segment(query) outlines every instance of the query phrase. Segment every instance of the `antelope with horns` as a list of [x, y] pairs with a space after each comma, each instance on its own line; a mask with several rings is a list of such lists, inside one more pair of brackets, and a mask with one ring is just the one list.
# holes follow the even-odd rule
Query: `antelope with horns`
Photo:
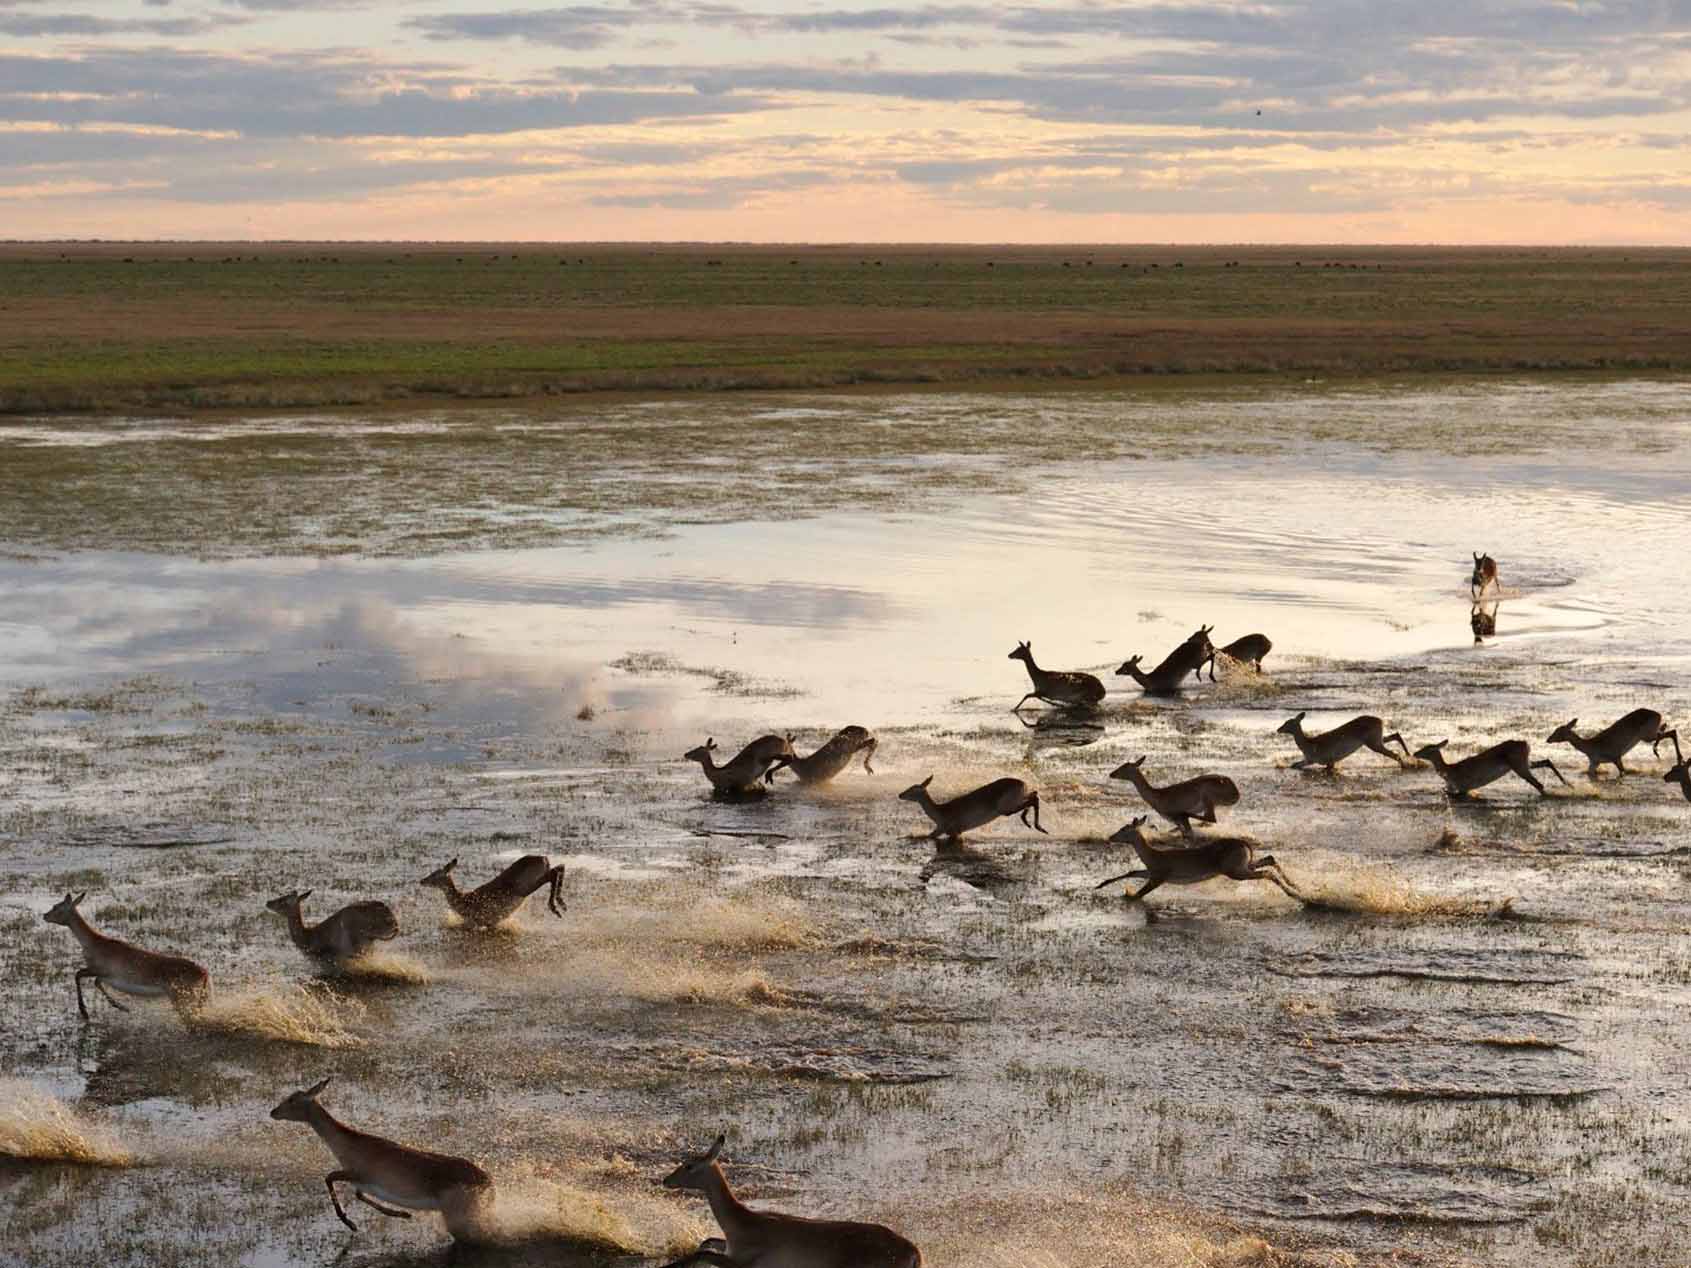
[[1139, 668], [1142, 656], [1136, 654], [1128, 659], [1115, 673], [1122, 676], [1131, 676], [1147, 692], [1155, 694], [1169, 694], [1178, 691], [1188, 673], [1193, 673], [1210, 659], [1215, 651], [1208, 636], [1214, 626], [1203, 626], [1175, 649], [1158, 665], [1147, 674]]
[[1091, 707], [1104, 699], [1106, 690], [1101, 681], [1093, 675], [1077, 671], [1050, 671], [1038, 667], [1031, 651], [1031, 642], [1020, 642], [1008, 658], [1022, 661], [1025, 665], [1033, 687], [1011, 711], [1018, 711], [1030, 697], [1061, 708]]
[[718, 1160], [726, 1138], [719, 1135], [707, 1152], [685, 1161], [661, 1181], [665, 1188], [702, 1191], [723, 1234], [665, 1268], [691, 1268], [695, 1265], [715, 1265], [721, 1268], [922, 1268], [922, 1256], [915, 1244], [883, 1225], [851, 1221], [814, 1219], [770, 1211], [756, 1211], [743, 1204], [732, 1191]]
[[317, 1099], [330, 1080], [326, 1078], [309, 1088], [291, 1093], [271, 1111], [271, 1119], [304, 1122], [313, 1129], [340, 1165], [324, 1178], [336, 1215], [351, 1231], [358, 1231], [340, 1204], [335, 1184], [352, 1184], [354, 1197], [382, 1214], [408, 1220], [412, 1211], [439, 1211], [453, 1239], [474, 1241], [483, 1237], [494, 1193], [491, 1176], [467, 1159], [417, 1149], [341, 1124]]
[[899, 799], [916, 802], [936, 825], [928, 838], [958, 840], [967, 831], [1002, 817], [1018, 814], [1024, 825], [1047, 834], [1039, 821], [1039, 796], [1037, 790], [1023, 780], [1012, 777], [1000, 778], [946, 802], [936, 802], [928, 791], [933, 775], [899, 793]]
[[1452, 763], [1446, 761], [1443, 751], [1448, 739], [1418, 749], [1413, 756], [1431, 763], [1445, 783], [1448, 795], [1456, 799], [1465, 798], [1474, 790], [1485, 786], [1511, 772], [1531, 785], [1542, 796], [1549, 795], [1544, 786], [1531, 772], [1535, 769], [1550, 769], [1566, 787], [1568, 782], [1550, 759], [1530, 761], [1530, 747], [1526, 741], [1518, 740], [1505, 741], [1476, 754]]
[[92, 980], [99, 993], [121, 1012], [130, 1009], [111, 994], [111, 989], [137, 997], [168, 998], [184, 1020], [193, 1018], [203, 1009], [210, 995], [209, 975], [201, 966], [183, 957], [150, 951], [95, 931], [77, 909], [87, 891], [73, 897], [69, 892], [43, 916], [44, 921], [67, 927], [80, 944], [86, 963], [74, 973], [79, 1013], [85, 1022], [91, 1018], [82, 992], [84, 978]]
[[1143, 755], [1138, 759], [1124, 763], [1111, 772], [1110, 778], [1130, 780], [1146, 804], [1188, 836], [1192, 835], [1191, 819], [1212, 824], [1216, 822], [1215, 807], [1237, 805], [1240, 793], [1234, 781], [1225, 776], [1213, 774], [1203, 775], [1159, 788], [1151, 784], [1143, 774], [1142, 765], [1145, 759]]
[[1290, 735], [1302, 754], [1302, 759], [1291, 764], [1294, 769], [1305, 769], [1315, 766], [1325, 766], [1330, 774], [1335, 770], [1337, 763], [1358, 749], [1364, 747], [1390, 758], [1401, 768], [1405, 765], [1404, 759], [1386, 747], [1386, 741], [1397, 741], [1406, 758], [1410, 753], [1400, 733], [1384, 734], [1384, 721], [1377, 716], [1361, 715], [1329, 731], [1312, 734], [1306, 733], [1301, 727], [1307, 712], [1301, 712], [1277, 728], [1277, 732]]
[[784, 767], [793, 771], [802, 785], [817, 785], [829, 782], [846, 768], [858, 752], [863, 752], [863, 768], [867, 774], [874, 774], [870, 761], [879, 743], [874, 735], [861, 726], [852, 725], [843, 728], [817, 750], [804, 758], [797, 755], [778, 757], [764, 776], [765, 782], [773, 784], [775, 772]]
[[267, 909], [285, 917], [293, 943], [307, 956], [318, 960], [343, 961], [355, 959], [367, 953], [376, 942], [394, 939], [400, 931], [391, 907], [380, 901], [357, 902], [343, 907], [316, 925], [306, 925], [302, 913], [302, 903], [313, 891], [307, 890], [282, 895], [267, 902]]
[[684, 758], [700, 764], [715, 794], [731, 796], [757, 795], [764, 790], [760, 782], [777, 761], [795, 756], [790, 736], [767, 734], [751, 741], [729, 762], [719, 765], [713, 760], [717, 750], [714, 737], [684, 754]]
[[[1205, 663], [1209, 666], [1210, 681], [1215, 682], [1215, 663], [1218, 655], [1242, 664], [1252, 664], [1259, 675], [1263, 672], [1262, 661], [1272, 649], [1272, 642], [1267, 636], [1260, 633], [1254, 633], [1242, 637], [1218, 649], [1213, 648]], [[1199, 666], [1194, 671], [1195, 679], [1204, 666]]]
[[1111, 842], [1131, 845], [1143, 867], [1098, 883], [1096, 890], [1124, 880], [1143, 878], [1147, 882], [1136, 892], [1124, 892], [1125, 901], [1139, 901], [1164, 883], [1196, 884], [1219, 876], [1238, 881], [1270, 880], [1291, 897], [1303, 900], [1271, 854], [1257, 858], [1258, 843], [1243, 837], [1208, 838], [1197, 844], [1181, 846], [1154, 845], [1141, 831], [1147, 817], [1140, 815], [1110, 837]]
[[1621, 777], [1628, 773], [1623, 764], [1624, 756], [1641, 742], [1651, 742], [1653, 754], [1659, 756], [1659, 743], [1672, 738], [1677, 749], [1677, 733], [1665, 727], [1662, 715], [1655, 710], [1640, 708], [1630, 712], [1594, 736], [1583, 738], [1576, 733], [1577, 717], [1555, 729], [1547, 739], [1547, 743], [1568, 743], [1586, 756], [1588, 763], [1588, 775], [1594, 778], [1602, 764], [1614, 764]]
[[544, 886], [548, 886], [547, 909], [561, 918], [565, 909], [560, 897], [564, 865], [552, 866], [544, 855], [527, 855], [516, 860], [495, 878], [467, 893], [459, 889], [452, 874], [459, 861], [456, 857], [421, 880], [420, 885], [440, 889], [454, 912], [469, 926], [491, 930], [512, 915], [529, 896]]

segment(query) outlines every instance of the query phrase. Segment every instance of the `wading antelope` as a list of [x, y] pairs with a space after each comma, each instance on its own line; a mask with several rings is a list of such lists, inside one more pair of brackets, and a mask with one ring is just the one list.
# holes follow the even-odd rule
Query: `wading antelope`
[[1566, 787], [1568, 782], [1551, 760], [1529, 761], [1530, 747], [1526, 741], [1518, 740], [1505, 741], [1472, 756], [1450, 763], [1444, 758], [1443, 749], [1449, 740], [1443, 740], [1414, 751], [1415, 757], [1429, 762], [1444, 780], [1448, 794], [1453, 798], [1465, 798], [1474, 790], [1492, 783], [1506, 774], [1514, 773], [1543, 795], [1548, 795], [1543, 785], [1530, 771], [1549, 768]]
[[850, 1221], [814, 1219], [774, 1212], [755, 1211], [741, 1203], [731, 1190], [718, 1159], [726, 1139], [719, 1135], [707, 1152], [683, 1162], [661, 1182], [667, 1188], [699, 1191], [705, 1195], [724, 1238], [705, 1242], [698, 1250], [665, 1268], [689, 1268], [693, 1265], [717, 1265], [721, 1268], [922, 1268], [922, 1255], [913, 1243], [882, 1225]]
[[[1209, 668], [1211, 682], [1215, 681], [1215, 662], [1218, 654], [1240, 663], [1252, 664], [1258, 674], [1262, 674], [1262, 660], [1272, 649], [1272, 642], [1266, 635], [1255, 633], [1240, 638], [1218, 649], [1212, 649], [1206, 661]], [[1194, 670], [1194, 677], [1198, 676], [1201, 666]]]
[[1107, 879], [1094, 887], [1099, 889], [1124, 880], [1143, 878], [1147, 881], [1137, 892], [1124, 892], [1125, 901], [1138, 901], [1163, 884], [1196, 884], [1219, 876], [1239, 881], [1270, 880], [1291, 897], [1303, 899], [1270, 854], [1256, 858], [1257, 843], [1245, 837], [1211, 838], [1190, 846], [1162, 846], [1151, 843], [1141, 830], [1147, 816], [1139, 816], [1110, 837], [1111, 842], [1131, 845], [1144, 867]]
[[1473, 552], [1473, 569], [1471, 577], [1471, 597], [1477, 601], [1486, 595], [1488, 591], [1495, 592], [1500, 586], [1497, 563], [1490, 555]]
[[1206, 626], [1201, 628], [1175, 649], [1155, 668], [1148, 673], [1140, 670], [1139, 665], [1143, 657], [1137, 654], [1131, 657], [1116, 671], [1117, 675], [1133, 677], [1145, 691], [1155, 693], [1170, 693], [1178, 690], [1188, 673], [1193, 673], [1210, 659], [1215, 651], [1208, 636], [1214, 626]]
[[271, 1111], [271, 1119], [304, 1122], [314, 1130], [341, 1166], [324, 1179], [336, 1214], [349, 1229], [358, 1231], [340, 1204], [334, 1185], [341, 1182], [352, 1184], [355, 1198], [385, 1215], [409, 1220], [411, 1211], [440, 1211], [448, 1231], [455, 1239], [476, 1240], [481, 1236], [494, 1193], [490, 1175], [467, 1159], [420, 1150], [340, 1124], [316, 1099], [330, 1080], [326, 1078], [310, 1088], [292, 1093]]
[[716, 748], [714, 737], [683, 755], [686, 760], [698, 761], [716, 793], [745, 795], [762, 792], [760, 781], [778, 759], [795, 757], [790, 737], [768, 734], [753, 740], [730, 761], [719, 766], [714, 762]]
[[208, 975], [202, 967], [183, 957], [153, 952], [95, 931], [77, 909], [87, 891], [74, 897], [69, 893], [42, 916], [45, 921], [67, 927], [81, 945], [86, 963], [75, 972], [77, 1003], [83, 1020], [90, 1019], [82, 988], [84, 979], [91, 979], [99, 993], [121, 1012], [130, 1009], [111, 994], [111, 988], [138, 997], [167, 997], [183, 1018], [193, 1018], [206, 1004], [211, 989]]
[[492, 880], [467, 893], [459, 889], [452, 875], [459, 860], [455, 858], [419, 881], [420, 885], [440, 889], [451, 907], [467, 925], [490, 930], [512, 915], [529, 896], [544, 886], [549, 886], [547, 909], [560, 918], [565, 909], [560, 897], [564, 865], [552, 866], [544, 855], [528, 855], [518, 859]]
[[1632, 711], [1599, 733], [1589, 738], [1581, 738], [1574, 729], [1578, 722], [1577, 717], [1555, 729], [1547, 739], [1548, 743], [1568, 743], [1585, 755], [1588, 761], [1588, 775], [1597, 776], [1599, 766], [1606, 763], [1615, 765], [1621, 777], [1628, 773], [1621, 759], [1640, 742], [1651, 742], [1654, 755], [1659, 756], [1659, 745], [1664, 740], [1673, 739], [1677, 750], [1677, 733], [1666, 728], [1659, 712], [1644, 707]]
[[1039, 798], [1037, 790], [1023, 780], [1012, 777], [1001, 778], [948, 801], [936, 802], [928, 791], [933, 775], [901, 792], [898, 799], [916, 802], [936, 825], [928, 837], [932, 839], [949, 838], [956, 841], [965, 832], [1001, 817], [1019, 815], [1024, 825], [1047, 834], [1039, 822]]
[[1686, 800], [1691, 802], [1691, 767], [1680, 750], [1676, 735], [1674, 739], [1676, 764], [1663, 776], [1665, 782], [1678, 783]]
[[1095, 705], [1104, 699], [1106, 690], [1101, 681], [1091, 674], [1075, 671], [1050, 671], [1037, 667], [1031, 651], [1031, 642], [1020, 642], [1008, 658], [1022, 661], [1025, 665], [1034, 688], [1021, 699], [1012, 711], [1019, 710], [1027, 699], [1034, 698], [1059, 707], [1083, 707]]
[[1278, 727], [1276, 732], [1290, 735], [1304, 756], [1292, 765], [1295, 770], [1324, 765], [1332, 773], [1338, 762], [1363, 746], [1394, 760], [1400, 768], [1404, 766], [1404, 760], [1385, 746], [1386, 741], [1396, 740], [1406, 757], [1410, 754], [1407, 745], [1399, 733], [1385, 735], [1383, 719], [1370, 715], [1361, 715], [1331, 730], [1311, 735], [1303, 731], [1302, 723], [1307, 713], [1301, 712]]
[[357, 902], [342, 908], [316, 925], [308, 925], [303, 921], [302, 904], [313, 890], [284, 894], [267, 902], [266, 908], [286, 918], [292, 942], [306, 955], [318, 959], [339, 961], [357, 958], [367, 952], [376, 942], [390, 940], [398, 935], [398, 925], [390, 906], [380, 901]]
[[874, 774], [870, 761], [879, 742], [868, 730], [853, 724], [842, 729], [823, 745], [807, 757], [785, 756], [777, 758], [763, 777], [772, 785], [775, 772], [783, 767], [793, 770], [802, 785], [826, 783], [842, 772], [858, 752], [863, 752], [863, 766], [866, 773]]
[[1212, 825], [1216, 822], [1215, 807], [1236, 805], [1240, 797], [1235, 782], [1225, 776], [1212, 774], [1200, 776], [1159, 788], [1151, 784], [1142, 773], [1143, 754], [1138, 760], [1124, 763], [1111, 772], [1110, 778], [1130, 780], [1143, 800], [1162, 817], [1175, 824], [1184, 835], [1192, 836], [1191, 820], [1195, 818]]

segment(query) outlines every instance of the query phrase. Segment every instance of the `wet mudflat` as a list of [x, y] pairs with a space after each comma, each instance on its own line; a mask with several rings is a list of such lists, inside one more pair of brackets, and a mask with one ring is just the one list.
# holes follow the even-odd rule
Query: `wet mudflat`
[[[1543, 738], [1576, 714], [1584, 732], [1642, 705], [1691, 722], [1691, 610], [1680, 549], [1691, 504], [1691, 412], [1673, 383], [1525, 383], [1130, 396], [771, 398], [420, 418], [28, 421], [0, 429], [7, 478], [0, 611], [0, 1154], [39, 1160], [0, 1169], [5, 1235], [38, 1263], [327, 1263], [350, 1244], [321, 1188], [332, 1160], [305, 1128], [266, 1117], [285, 1093], [334, 1074], [324, 1102], [353, 1124], [479, 1160], [498, 1182], [501, 1246], [460, 1263], [656, 1263], [714, 1231], [706, 1211], [651, 1182], [726, 1128], [731, 1177], [765, 1204], [895, 1223], [937, 1264], [1655, 1263], [1687, 1236], [1691, 808], [1644, 747], [1620, 781]], [[1255, 835], [1314, 901], [1307, 907], [1266, 885], [1164, 886], [1140, 908], [1093, 884], [1133, 865], [1108, 835], [1144, 807], [1109, 770], [1142, 754], [1156, 783], [1214, 770], [1241, 788], [1221, 827]], [[1449, 736], [1454, 754], [1520, 736], [1570, 778], [1543, 799], [1514, 779], [1452, 806], [1433, 775], [1360, 751], [1333, 776], [1289, 770], [1296, 749], [1273, 728], [1303, 709], [1313, 730], [1370, 711], [1416, 746]], [[77, 1021], [70, 936], [38, 918], [68, 888], [100, 929], [193, 956], [212, 972], [214, 1005], [193, 1029], [151, 1002]], [[738, 805], [713, 802], [685, 749], [791, 729], [805, 752], [849, 722], [877, 732], [876, 770]], [[466, 885], [531, 852], [567, 865], [561, 921], [536, 897], [510, 929], [472, 934], [417, 880], [453, 856]], [[402, 934], [356, 975], [318, 976], [263, 900], [309, 887], [308, 919], [364, 897], [392, 903]], [[1110, 672], [1133, 652], [1157, 657], [1201, 623], [1275, 639], [1263, 678], [1234, 666], [1175, 699], [1150, 699]], [[1046, 837], [1006, 820], [942, 851], [899, 790], [931, 774], [942, 794], [1012, 773], [1039, 786]], [[1112, 691], [1090, 716], [1006, 712], [1028, 683], [1008, 652], [1023, 638], [1044, 665], [1099, 672]], [[360, 1206], [345, 1264], [440, 1263], [446, 1246], [433, 1220], [388, 1221]], [[1506, 588], [1495, 640], [1471, 646], [1465, 564], [1476, 548], [1498, 556]], [[642, 419], [645, 451], [610, 474], [603, 438], [624, 414]], [[117, 505], [97, 542], [75, 510]], [[55, 502], [47, 476], [73, 462], [78, 478]]]

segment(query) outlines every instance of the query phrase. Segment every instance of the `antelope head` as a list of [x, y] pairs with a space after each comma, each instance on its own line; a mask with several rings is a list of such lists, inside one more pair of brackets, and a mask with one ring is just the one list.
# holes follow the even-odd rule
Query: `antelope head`
[[318, 1096], [328, 1084], [329, 1078], [327, 1077], [309, 1088], [291, 1093], [271, 1111], [270, 1117], [275, 1120], [296, 1121], [309, 1121], [311, 1108], [315, 1105]]
[[1558, 727], [1548, 736], [1546, 743], [1572, 743], [1579, 738], [1573, 730], [1578, 721], [1577, 717]]
[[931, 775], [919, 783], [911, 786], [898, 794], [899, 799], [914, 802], [921, 802], [926, 794], [933, 777]]
[[1130, 673], [1132, 669], [1138, 666], [1143, 659], [1142, 655], [1136, 654], [1130, 658], [1120, 666], [1116, 672], [1117, 675], [1126, 675]]
[[1448, 743], [1448, 738], [1435, 743], [1426, 745], [1415, 751], [1413, 755], [1416, 759], [1433, 763], [1435, 764], [1443, 758], [1443, 750]]
[[313, 891], [307, 890], [282, 895], [270, 900], [266, 904], [267, 909], [280, 915], [287, 916], [292, 912], [298, 910], [303, 902]]
[[1137, 759], [1123, 763], [1110, 773], [1110, 779], [1130, 779], [1133, 774], [1139, 773], [1143, 763], [1146, 759], [1146, 755], [1142, 755]]
[[1109, 839], [1112, 843], [1123, 844], [1132, 844], [1136, 841], [1143, 842], [1142, 826], [1147, 822], [1148, 816], [1138, 816], [1112, 834]]
[[42, 917], [45, 922], [68, 926], [72, 925], [77, 914], [75, 909], [85, 898], [88, 891], [73, 897], [69, 892]]
[[436, 888], [444, 891], [453, 888], [454, 882], [451, 874], [457, 865], [459, 859], [455, 858], [427, 875], [418, 883], [422, 886]]
[[717, 1161], [725, 1143], [725, 1135], [719, 1134], [707, 1152], [684, 1161], [661, 1181], [665, 1188], [699, 1190], [706, 1189], [712, 1172], [716, 1170]]
[[1300, 730], [1307, 711], [1300, 711], [1297, 715], [1283, 723], [1276, 729], [1276, 733], [1283, 733], [1295, 736]]
[[713, 737], [707, 739], [704, 745], [695, 747], [684, 754], [684, 760], [694, 760], [706, 765], [717, 748]]
[[1032, 659], [1031, 652], [1031, 643], [1027, 641], [1020, 641], [1015, 649], [1009, 654], [1007, 658], [1031, 663]]

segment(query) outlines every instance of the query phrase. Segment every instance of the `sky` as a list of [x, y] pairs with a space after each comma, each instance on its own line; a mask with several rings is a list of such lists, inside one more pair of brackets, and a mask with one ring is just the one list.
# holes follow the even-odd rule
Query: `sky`
[[826, 0], [661, 0], [511, 7], [455, 0], [0, 0], [0, 238], [386, 239], [863, 242], [1302, 242], [1691, 244], [1691, 0], [1179, 0], [1139, 3], [1038, 0], [1017, 4]]

